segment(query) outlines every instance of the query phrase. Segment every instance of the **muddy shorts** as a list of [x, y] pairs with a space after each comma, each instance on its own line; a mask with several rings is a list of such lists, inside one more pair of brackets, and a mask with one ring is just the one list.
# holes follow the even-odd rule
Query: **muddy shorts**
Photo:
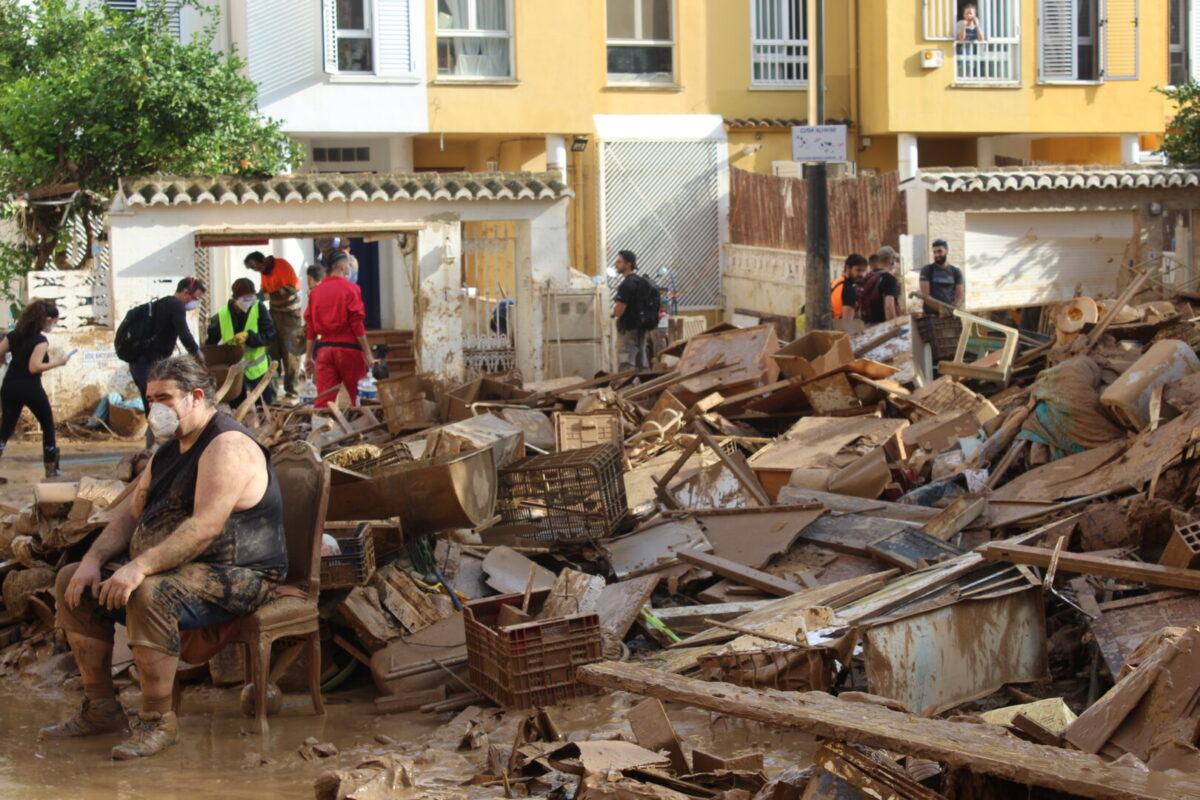
[[[180, 653], [180, 631], [208, 628], [254, 611], [274, 595], [276, 583], [263, 573], [243, 567], [193, 562], [169, 571], [147, 577], [131, 595], [125, 608], [109, 611], [86, 591], [78, 606], [70, 609], [64, 599], [66, 589], [79, 564], [70, 564], [58, 573], [55, 586], [57, 625], [66, 631], [102, 641], [113, 642], [114, 623], [123, 623], [128, 627], [130, 645], [147, 647], [173, 655]], [[107, 579], [114, 570], [105, 568], [101, 577]]]

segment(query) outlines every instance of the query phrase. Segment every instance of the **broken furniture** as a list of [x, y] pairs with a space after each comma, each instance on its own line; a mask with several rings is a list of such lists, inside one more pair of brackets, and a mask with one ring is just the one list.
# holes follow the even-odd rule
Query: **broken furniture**
[[802, 336], [774, 353], [773, 358], [784, 376], [801, 378], [809, 380], [825, 375], [852, 361], [854, 357], [850, 337], [841, 331], [812, 331]]
[[492, 448], [482, 448], [474, 451], [382, 467], [374, 476], [340, 470], [331, 493], [328, 518], [332, 520], [379, 520], [398, 516], [406, 533], [432, 532], [454, 528], [471, 528], [491, 519], [494, 513], [496, 492], [496, 473]]
[[291, 591], [276, 596], [254, 612], [241, 618], [240, 630], [232, 641], [244, 644], [247, 655], [247, 680], [253, 681], [255, 716], [260, 733], [267, 734], [267, 701], [272, 645], [276, 640], [298, 638], [303, 640], [293, 646], [307, 648], [310, 694], [316, 715], [325, 714], [320, 694], [321, 654], [317, 600], [320, 588], [320, 555], [330, 484], [330, 467], [321, 461], [313, 448], [304, 442], [292, 442], [272, 458], [281, 491], [289, 570], [282, 585]]
[[610, 443], [618, 447], [623, 447], [625, 439], [620, 411], [614, 408], [583, 412], [570, 412], [560, 411], [554, 413], [555, 449], [559, 452], [582, 449], [605, 443]]
[[1174, 339], [1164, 339], [1155, 343], [1143, 354], [1100, 395], [1100, 402], [1106, 411], [1123, 426], [1132, 430], [1141, 431], [1149, 427], [1152, 415], [1151, 404], [1152, 396], [1156, 390], [1161, 394], [1162, 388], [1200, 370], [1200, 359], [1187, 343]]
[[[996, 383], [1002, 388], [1008, 385], [1012, 372], [1020, 335], [1017, 329], [994, 322], [955, 308], [954, 315], [964, 323], [953, 360], [938, 362], [938, 372], [961, 379], [971, 379]], [[969, 363], [965, 361], [969, 348], [981, 346], [991, 351]], [[991, 333], [998, 333], [1004, 339], [1000, 343]]]
[[236, 345], [219, 344], [202, 346], [204, 365], [218, 387], [216, 402], [238, 398], [242, 392], [244, 381], [244, 365], [240, 363], [243, 355], [243, 347]]
[[593, 447], [525, 458], [501, 470], [499, 476], [498, 511], [507, 525], [533, 525], [536, 529], [529, 537], [536, 541], [572, 544], [590, 541], [611, 536], [626, 518], [627, 507], [621, 451], [611, 443]]
[[590, 611], [506, 625], [500, 624], [510, 612], [517, 618], [537, 615], [550, 598], [551, 589], [523, 592], [481, 599], [465, 604], [464, 615], [470, 683], [483, 694], [504, 708], [521, 709], [552, 705], [565, 700], [594, 693], [596, 689], [575, 679], [576, 667], [600, 661], [602, 657], [602, 640], [598, 613]]

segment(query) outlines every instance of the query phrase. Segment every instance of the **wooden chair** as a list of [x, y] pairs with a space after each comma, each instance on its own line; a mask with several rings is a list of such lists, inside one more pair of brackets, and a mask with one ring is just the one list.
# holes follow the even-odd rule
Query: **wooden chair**
[[330, 469], [308, 443], [298, 441], [289, 443], [272, 460], [282, 492], [284, 525], [289, 565], [285, 585], [301, 590], [306, 596], [277, 596], [253, 613], [242, 618], [240, 632], [232, 641], [244, 644], [246, 648], [247, 681], [253, 681], [255, 714], [261, 734], [267, 732], [267, 697], [273, 643], [282, 638], [304, 638], [297, 646], [307, 646], [309, 662], [309, 688], [315, 714], [324, 715], [324, 709], [320, 694], [321, 669], [318, 604], [321, 545], [329, 496]]

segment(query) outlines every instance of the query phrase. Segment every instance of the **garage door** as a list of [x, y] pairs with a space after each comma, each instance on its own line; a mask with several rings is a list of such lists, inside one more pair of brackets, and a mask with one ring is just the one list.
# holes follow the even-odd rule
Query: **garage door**
[[965, 260], [966, 306], [972, 309], [980, 309], [1035, 305], [1066, 300], [1080, 293], [1091, 296], [1115, 293], [1120, 266], [1129, 260], [1134, 232], [1133, 214], [1126, 212], [1039, 212], [1035, 213], [979, 213], [966, 215]]

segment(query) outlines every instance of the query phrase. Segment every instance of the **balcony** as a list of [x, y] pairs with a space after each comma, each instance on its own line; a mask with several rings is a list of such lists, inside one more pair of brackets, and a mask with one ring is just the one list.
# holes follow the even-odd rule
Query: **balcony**
[[955, 43], [954, 55], [955, 85], [1018, 85], [1020, 80], [1019, 61], [1020, 51], [1018, 42], [989, 40], [983, 42]]

